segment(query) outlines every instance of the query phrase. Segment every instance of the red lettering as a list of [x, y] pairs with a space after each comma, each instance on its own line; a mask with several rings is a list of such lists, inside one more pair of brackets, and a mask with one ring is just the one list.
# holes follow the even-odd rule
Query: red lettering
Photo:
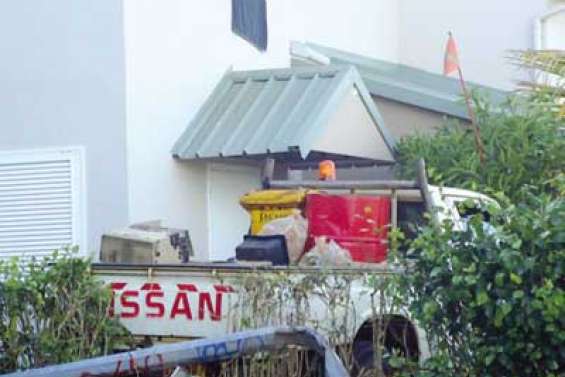
[[132, 310], [128, 312], [121, 311], [121, 318], [133, 318], [138, 316], [140, 311], [139, 304], [135, 301], [128, 301], [127, 298], [130, 297], [138, 297], [139, 291], [124, 291], [121, 296], [120, 300], [122, 308], [128, 308]]
[[118, 360], [118, 362], [116, 364], [116, 368], [113, 374], [113, 376], [120, 376], [122, 374], [122, 370], [121, 372], [120, 370], [122, 362], [122, 360]]
[[174, 318], [178, 315], [184, 314], [187, 319], [192, 319], [192, 315], [189, 303], [188, 296], [186, 292], [178, 292], [175, 298], [171, 311], [170, 318]]
[[180, 291], [184, 291], [197, 292], [198, 289], [197, 288], [194, 284], [180, 283], [181, 284], [177, 284], [177, 286]]
[[[158, 353], [156, 354], [147, 355], [144, 359], [144, 374], [142, 375], [148, 376], [150, 375], [150, 371], [153, 370], [162, 370], [163, 372], [162, 376], [167, 376], [171, 375], [171, 372], [166, 372], [165, 368], [164, 367], [164, 359], [162, 355], [163, 354]], [[151, 360], [156, 357], [157, 358], [157, 362], [151, 362]]]
[[129, 360], [130, 368], [130, 372], [135, 372], [137, 371], [137, 367], [135, 359], [130, 355], [129, 358], [130, 358]]
[[145, 297], [145, 301], [147, 308], [156, 309], [156, 311], [145, 314], [149, 318], [160, 318], [164, 316], [165, 308], [164, 304], [160, 302], [153, 301], [153, 298], [160, 298], [164, 297], [164, 293], [161, 291], [149, 291]]
[[213, 321], [221, 321], [222, 305], [222, 292], [216, 293], [215, 311], [213, 307], [210, 293], [206, 292], [199, 293], [198, 318], [199, 320], [203, 320], [205, 317], [205, 310], [209, 311], [210, 319]]
[[235, 292], [235, 291], [232, 286], [221, 284], [223, 285], [218, 284], [216, 285], [214, 285], [214, 289], [218, 292], [231, 293]]
[[120, 290], [124, 288], [127, 284], [128, 283], [122, 282], [114, 282], [112, 283], [111, 284], [111, 289], [114, 290]]
[[126, 286], [127, 283], [119, 282], [114, 282], [110, 284], [111, 292], [112, 290], [111, 296], [111, 300], [108, 309], [108, 315], [112, 318], [115, 314], [115, 292], [122, 289]]
[[156, 283], [144, 283], [140, 289], [141, 290], [161, 290], [161, 288], [160, 284]]
[[111, 292], [111, 299], [108, 308], [108, 316], [110, 317], [114, 317], [115, 313], [115, 292], [113, 289]]

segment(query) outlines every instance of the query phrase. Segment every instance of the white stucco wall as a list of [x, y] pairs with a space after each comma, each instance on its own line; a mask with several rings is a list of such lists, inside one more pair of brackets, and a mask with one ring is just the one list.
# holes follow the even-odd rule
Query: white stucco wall
[[438, 73], [442, 72], [445, 45], [448, 31], [452, 30], [458, 44], [461, 63], [466, 79], [480, 83], [509, 90], [520, 77], [520, 73], [506, 61], [507, 51], [514, 49], [528, 49], [534, 47], [534, 19], [545, 13], [551, 5], [557, 4], [561, 1], [533, 0], [520, 1], [512, 0], [476, 0], [472, 1], [418, 0], [400, 0], [399, 21], [399, 35], [401, 43], [399, 51], [400, 62]]
[[174, 162], [170, 155], [171, 147], [222, 75], [232, 64], [235, 69], [289, 66], [288, 48], [290, 40], [308, 40], [374, 57], [397, 61], [397, 0], [350, 0], [346, 1], [302, 0], [268, 1], [269, 47], [267, 53], [259, 53], [251, 46], [231, 33], [231, 2], [227, 0], [209, 0], [196, 2], [183, 0], [156, 1], [150, 0], [124, 0], [125, 25], [127, 145], [130, 222], [160, 218], [169, 226], [189, 228], [198, 257], [208, 257], [208, 224], [206, 202], [206, 168], [202, 164]]
[[86, 253], [97, 259], [101, 234], [127, 225], [128, 217], [126, 169], [125, 86], [122, 3], [114, 0], [81, 1], [71, 0], [37, 0], [33, 1], [3, 0], [0, 4], [0, 152], [41, 150], [55, 148], [81, 147], [84, 151], [85, 197], [85, 210], [81, 216], [86, 216]]
[[556, 49], [565, 50], [565, 1], [557, 2], [553, 7], [551, 7], [548, 13], [540, 16], [537, 21], [537, 29], [536, 48], [541, 49]]

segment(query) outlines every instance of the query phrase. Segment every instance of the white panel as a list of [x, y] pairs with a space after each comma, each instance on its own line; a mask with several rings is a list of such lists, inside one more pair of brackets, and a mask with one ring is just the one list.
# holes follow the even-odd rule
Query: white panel
[[343, 101], [338, 107], [326, 126], [323, 136], [313, 145], [312, 150], [327, 152], [349, 156], [385, 161], [394, 161], [394, 157], [380, 133], [377, 126], [373, 120], [355, 88], [352, 88], [350, 94], [345, 97]]
[[27, 259], [33, 257], [42, 257], [48, 255], [54, 250], [66, 246], [81, 245], [84, 230], [83, 189], [82, 149], [73, 148], [61, 150], [17, 151], [0, 153], [0, 258], [7, 258], [17, 256]]
[[242, 195], [252, 190], [260, 188], [260, 168], [214, 164], [209, 166], [208, 173], [208, 203], [210, 224], [209, 235], [210, 255], [209, 260], [224, 260], [235, 257], [235, 247], [241, 243], [250, 226], [250, 218], [248, 214], [239, 204], [239, 200]]
[[543, 24], [544, 29], [543, 32], [544, 39], [542, 48], [546, 49], [555, 50], [565, 50], [565, 7], [561, 7], [558, 11], [557, 9], [554, 14], [547, 18]]

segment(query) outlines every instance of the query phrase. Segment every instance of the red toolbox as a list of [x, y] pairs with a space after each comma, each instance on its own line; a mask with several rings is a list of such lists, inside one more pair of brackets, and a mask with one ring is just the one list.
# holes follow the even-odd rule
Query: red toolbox
[[379, 263], [386, 260], [387, 250], [388, 225], [390, 224], [390, 211], [391, 207], [390, 198], [364, 195], [334, 195], [318, 193], [306, 195], [306, 214], [308, 221], [308, 239], [306, 245], [307, 252], [314, 244], [314, 238], [324, 236], [335, 241], [342, 247], [349, 251], [354, 261]]

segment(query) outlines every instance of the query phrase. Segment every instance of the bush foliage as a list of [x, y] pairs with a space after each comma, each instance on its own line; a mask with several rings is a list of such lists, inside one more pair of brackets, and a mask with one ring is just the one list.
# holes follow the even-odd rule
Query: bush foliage
[[560, 128], [564, 126], [562, 119], [521, 97], [518, 97], [501, 109], [492, 110], [486, 100], [476, 99], [477, 114], [486, 155], [485, 165], [481, 164], [475, 146], [472, 130], [457, 124], [448, 124], [433, 135], [418, 135], [403, 139], [398, 145], [399, 175], [405, 177], [414, 177], [415, 162], [422, 157], [426, 159], [430, 183], [440, 185], [465, 188], [492, 194], [501, 192], [513, 200], [520, 200], [523, 185], [531, 185], [551, 190], [550, 183], [563, 169], [565, 162], [565, 139]]
[[409, 253], [416, 257], [410, 273], [406, 275], [403, 283], [413, 314], [428, 333], [435, 355], [416, 374], [420, 376], [556, 376], [565, 374], [565, 297], [563, 271], [565, 260], [565, 189], [563, 169], [565, 158], [565, 139], [562, 132], [563, 119], [536, 103], [538, 96], [518, 97], [502, 109], [493, 110], [482, 100], [475, 101], [487, 159], [482, 165], [475, 150], [472, 131], [456, 125], [448, 125], [434, 135], [417, 135], [400, 141], [400, 175], [413, 175], [412, 167], [418, 158], [424, 158], [428, 166], [431, 183], [471, 189], [493, 195], [501, 202], [502, 208], [482, 208], [490, 213], [490, 228], [484, 225], [485, 218], [479, 214], [471, 217], [465, 231], [453, 231], [453, 224], [447, 223], [422, 229], [418, 238], [409, 245]]
[[70, 251], [60, 253], [56, 252], [50, 257], [39, 262], [33, 261], [25, 262], [14, 259], [8, 262], [0, 262], [0, 371], [5, 372], [65, 362], [107, 354], [112, 351], [117, 344], [125, 339], [127, 332], [116, 320], [109, 317], [107, 312], [111, 299], [111, 291], [107, 288], [91, 274], [89, 260], [78, 258]]
[[522, 204], [490, 212], [495, 231], [485, 232], [482, 217], [478, 215], [472, 218], [466, 231], [452, 231], [450, 224], [445, 224], [441, 232], [428, 227], [412, 245], [412, 251], [418, 255], [413, 273], [407, 276], [409, 296], [413, 299], [411, 311], [421, 322], [440, 353], [448, 354], [451, 365], [451, 374], [461, 376], [555, 376], [565, 362], [565, 295], [563, 288], [563, 270], [565, 263], [565, 200], [553, 200], [547, 195], [537, 196], [530, 193]]

